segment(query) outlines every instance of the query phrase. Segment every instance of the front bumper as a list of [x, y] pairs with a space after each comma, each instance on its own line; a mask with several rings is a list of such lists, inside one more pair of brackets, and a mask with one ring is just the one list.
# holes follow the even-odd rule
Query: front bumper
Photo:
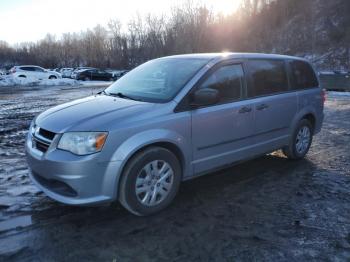
[[26, 142], [26, 150], [27, 160], [30, 170], [30, 177], [35, 184], [46, 194], [51, 198], [59, 202], [71, 205], [94, 205], [113, 201], [117, 199], [118, 180], [121, 161], [101, 162], [98, 158], [98, 153], [85, 156], [78, 156], [66, 151], [49, 148], [45, 154], [32, 146], [32, 137], [29, 133]]

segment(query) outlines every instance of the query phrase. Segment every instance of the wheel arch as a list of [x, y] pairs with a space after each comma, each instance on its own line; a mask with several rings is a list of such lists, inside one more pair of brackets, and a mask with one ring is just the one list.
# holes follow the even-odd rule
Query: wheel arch
[[302, 119], [306, 119], [311, 122], [312, 125], [314, 130], [312, 131], [315, 131], [315, 126], [316, 128], [317, 122], [316, 111], [311, 107], [306, 107], [304, 108], [296, 114], [293, 120], [291, 127], [291, 134]]
[[316, 124], [316, 118], [314, 114], [313, 113], [309, 113], [305, 115], [301, 118], [301, 120], [304, 119], [308, 120], [311, 124], [314, 132]]
[[173, 153], [176, 156], [180, 163], [182, 171], [184, 172], [185, 158], [184, 154], [178, 146], [172, 142], [166, 141], [159, 141], [161, 142], [156, 142], [145, 145], [134, 152], [126, 161], [125, 165], [123, 165], [123, 169], [124, 169], [126, 164], [130, 161], [131, 158], [140, 152], [150, 147], [161, 147], [166, 149]]
[[[126, 166], [133, 156], [147, 148], [155, 146], [162, 147], [170, 151], [175, 154], [179, 161], [181, 166], [182, 174], [182, 179], [186, 176], [190, 175], [191, 170], [190, 165], [190, 152], [187, 147], [191, 143], [186, 143], [183, 137], [174, 132], [167, 130], [156, 130], [151, 130], [145, 131], [128, 139], [121, 144], [115, 152], [112, 158], [117, 161], [121, 161], [118, 172], [116, 183], [115, 193], [115, 197], [117, 200], [119, 191], [120, 181]], [[153, 139], [149, 139], [149, 135], [151, 135]]]

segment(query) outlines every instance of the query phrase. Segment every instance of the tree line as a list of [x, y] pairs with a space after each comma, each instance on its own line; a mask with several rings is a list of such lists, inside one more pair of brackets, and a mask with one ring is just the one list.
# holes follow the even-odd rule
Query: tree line
[[[155, 16], [150, 14], [142, 17], [138, 15], [130, 20], [127, 24], [122, 24], [117, 18], [110, 21], [106, 27], [98, 25], [94, 28], [77, 33], [65, 33], [59, 39], [50, 33], [43, 39], [39, 41], [22, 43], [12, 46], [0, 40], [0, 66], [10, 66], [18, 64], [36, 64], [47, 68], [89, 66], [104, 68], [132, 68], [150, 59], [170, 55], [187, 53], [232, 51], [239, 52], [270, 52], [297, 55], [310, 55], [316, 54], [316, 58], [323, 54], [328, 45], [342, 43], [346, 46], [350, 39], [350, 22], [347, 14], [350, 13], [350, 0], [341, 0], [327, 1], [339, 8], [336, 15], [344, 18], [327, 33], [326, 39], [318, 33], [316, 29], [322, 21], [319, 15], [324, 11], [326, 0], [243, 0], [240, 7], [229, 15], [216, 14], [204, 5], [197, 2], [189, 1], [178, 6], [172, 7], [169, 16]], [[350, 58], [349, 48], [345, 48], [349, 57], [340, 63], [348, 65]], [[335, 57], [329, 59], [339, 59]]]

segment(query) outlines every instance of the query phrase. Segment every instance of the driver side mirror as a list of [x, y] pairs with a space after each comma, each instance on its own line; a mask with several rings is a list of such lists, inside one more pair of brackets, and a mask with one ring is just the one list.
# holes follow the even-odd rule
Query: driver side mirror
[[218, 90], [213, 89], [209, 88], [202, 88], [204, 89], [199, 89], [194, 92], [192, 99], [191, 106], [194, 107], [204, 106], [211, 105], [215, 104], [220, 101], [220, 96]]

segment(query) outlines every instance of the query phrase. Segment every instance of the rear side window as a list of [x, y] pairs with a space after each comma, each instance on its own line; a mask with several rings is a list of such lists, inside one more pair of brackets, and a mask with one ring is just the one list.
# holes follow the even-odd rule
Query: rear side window
[[288, 83], [287, 76], [285, 68], [285, 63], [281, 60], [252, 60], [247, 63], [249, 70], [251, 78], [251, 82], [249, 90], [249, 96], [258, 96], [269, 95], [282, 92], [288, 91]]
[[218, 90], [221, 99], [220, 103], [224, 103], [240, 99], [242, 91], [244, 75], [243, 71], [242, 66], [238, 64], [228, 65], [221, 67], [215, 71], [201, 84], [200, 88], [209, 88]]
[[291, 76], [291, 80], [293, 89], [305, 89], [309, 88], [318, 87], [318, 81], [314, 71], [311, 66], [307, 63], [303, 61], [292, 61], [288, 64], [290, 64]]
[[43, 69], [38, 67], [34, 67], [34, 71], [39, 72], [44, 72], [44, 70]]

